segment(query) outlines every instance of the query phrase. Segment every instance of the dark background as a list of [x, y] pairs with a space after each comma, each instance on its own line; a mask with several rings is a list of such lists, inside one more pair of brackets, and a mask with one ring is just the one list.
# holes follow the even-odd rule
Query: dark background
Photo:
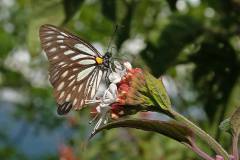
[[[48, 80], [48, 62], [41, 51], [38, 33], [40, 25], [48, 23], [63, 27], [87, 40], [103, 53], [107, 50], [107, 45], [112, 35], [116, 24], [120, 24], [120, 28], [116, 35], [112, 50], [115, 56], [130, 60], [134, 67], [139, 67], [149, 70], [157, 77], [164, 75], [164, 81], [175, 109], [199, 125], [219, 141], [226, 149], [230, 149], [230, 135], [220, 132], [218, 128], [219, 123], [230, 115], [235, 108], [240, 105], [240, 2], [235, 0], [92, 0], [0, 0], [0, 158], [9, 160], [46, 159], [59, 159], [64, 157], [68, 160], [102, 159], [107, 160], [115, 159], [128, 160], [138, 159], [153, 160], [181, 160], [199, 159], [196, 155], [177, 142], [156, 134], [130, 129], [116, 129], [104, 132], [93, 139], [87, 147], [84, 146], [92, 128], [88, 123], [89, 119], [89, 110], [78, 112], [71, 112], [68, 116], [61, 117], [56, 114], [56, 106]], [[151, 113], [137, 114], [137, 116], [158, 119], [166, 119], [162, 115]], [[198, 143], [207, 152], [214, 155], [205, 144]]]

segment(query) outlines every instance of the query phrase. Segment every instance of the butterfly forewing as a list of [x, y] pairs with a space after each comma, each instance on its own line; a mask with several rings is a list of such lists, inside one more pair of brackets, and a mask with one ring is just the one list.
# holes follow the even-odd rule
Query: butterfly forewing
[[57, 102], [59, 106], [58, 111], [59, 114], [64, 114], [70, 111], [71, 108], [80, 109], [85, 105], [85, 99], [92, 99], [96, 93], [98, 87], [103, 75], [103, 71], [96, 62], [96, 57], [102, 57], [96, 49], [90, 44], [68, 32], [51, 25], [43, 25], [40, 29], [40, 38], [42, 47], [46, 54], [50, 63], [49, 71], [50, 77], [50, 81], [54, 88], [54, 94]]

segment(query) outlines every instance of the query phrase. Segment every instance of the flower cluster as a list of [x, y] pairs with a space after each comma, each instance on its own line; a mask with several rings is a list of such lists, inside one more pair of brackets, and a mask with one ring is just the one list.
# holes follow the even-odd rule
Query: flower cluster
[[135, 94], [137, 90], [135, 89], [139, 87], [137, 86], [143, 86], [144, 82], [144, 79], [142, 70], [138, 68], [134, 68], [136, 69], [129, 69], [126, 74], [119, 83], [118, 86], [118, 98], [117, 100], [119, 104], [124, 105], [136, 105], [135, 96]]
[[[113, 119], [117, 119], [120, 117], [125, 115], [126, 110], [127, 109], [123, 107], [126, 105], [134, 105], [138, 104], [138, 103], [135, 96], [136, 86], [141, 86], [141, 83], [135, 83], [138, 82], [143, 82], [143, 79], [142, 70], [138, 68], [132, 69], [133, 68], [129, 68], [128, 70], [127, 68], [126, 74], [122, 77], [121, 81], [117, 84], [117, 98], [115, 103], [111, 104], [111, 118]], [[138, 98], [137, 100], [139, 100]]]
[[152, 97], [147, 86], [146, 78], [144, 72], [139, 68], [132, 68], [129, 62], [120, 63], [116, 61], [114, 63], [114, 68], [108, 77], [110, 83], [104, 93], [102, 97], [96, 100], [91, 100], [87, 103], [97, 103], [94, 113], [95, 115], [92, 121], [97, 121], [93, 131], [94, 132], [100, 127], [108, 122], [109, 119], [114, 120], [118, 119], [121, 117], [134, 114], [140, 111], [147, 111], [149, 108], [149, 106], [153, 106], [154, 102]]

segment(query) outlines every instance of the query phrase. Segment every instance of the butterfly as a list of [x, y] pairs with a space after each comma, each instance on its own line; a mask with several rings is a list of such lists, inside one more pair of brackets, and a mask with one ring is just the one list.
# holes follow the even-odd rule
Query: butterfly
[[112, 55], [110, 52], [107, 52], [103, 55], [98, 52], [91, 44], [65, 30], [49, 24], [45, 24], [40, 27], [39, 34], [42, 47], [46, 54], [50, 64], [49, 67], [49, 80], [52, 85], [54, 89], [54, 96], [57, 102], [58, 106], [57, 113], [61, 115], [68, 113], [72, 108], [76, 109], [82, 109], [85, 105], [85, 100], [91, 100], [95, 95], [99, 87], [99, 85], [104, 74], [107, 73], [110, 68]]

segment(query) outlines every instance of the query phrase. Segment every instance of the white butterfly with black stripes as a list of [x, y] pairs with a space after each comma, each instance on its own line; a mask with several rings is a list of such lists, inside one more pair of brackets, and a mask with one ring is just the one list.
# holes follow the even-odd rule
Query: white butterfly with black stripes
[[101, 80], [104, 74], [110, 67], [110, 63], [112, 55], [109, 51], [103, 56], [90, 44], [82, 39], [66, 31], [55, 26], [46, 24], [41, 26], [39, 32], [41, 43], [42, 49], [46, 52], [48, 59], [50, 63], [49, 71], [50, 77], [50, 81], [54, 89], [54, 95], [56, 99], [58, 106], [58, 114], [62, 115], [68, 113], [72, 108], [77, 109], [81, 109], [85, 104], [85, 100], [91, 100], [95, 95], [99, 86]]

